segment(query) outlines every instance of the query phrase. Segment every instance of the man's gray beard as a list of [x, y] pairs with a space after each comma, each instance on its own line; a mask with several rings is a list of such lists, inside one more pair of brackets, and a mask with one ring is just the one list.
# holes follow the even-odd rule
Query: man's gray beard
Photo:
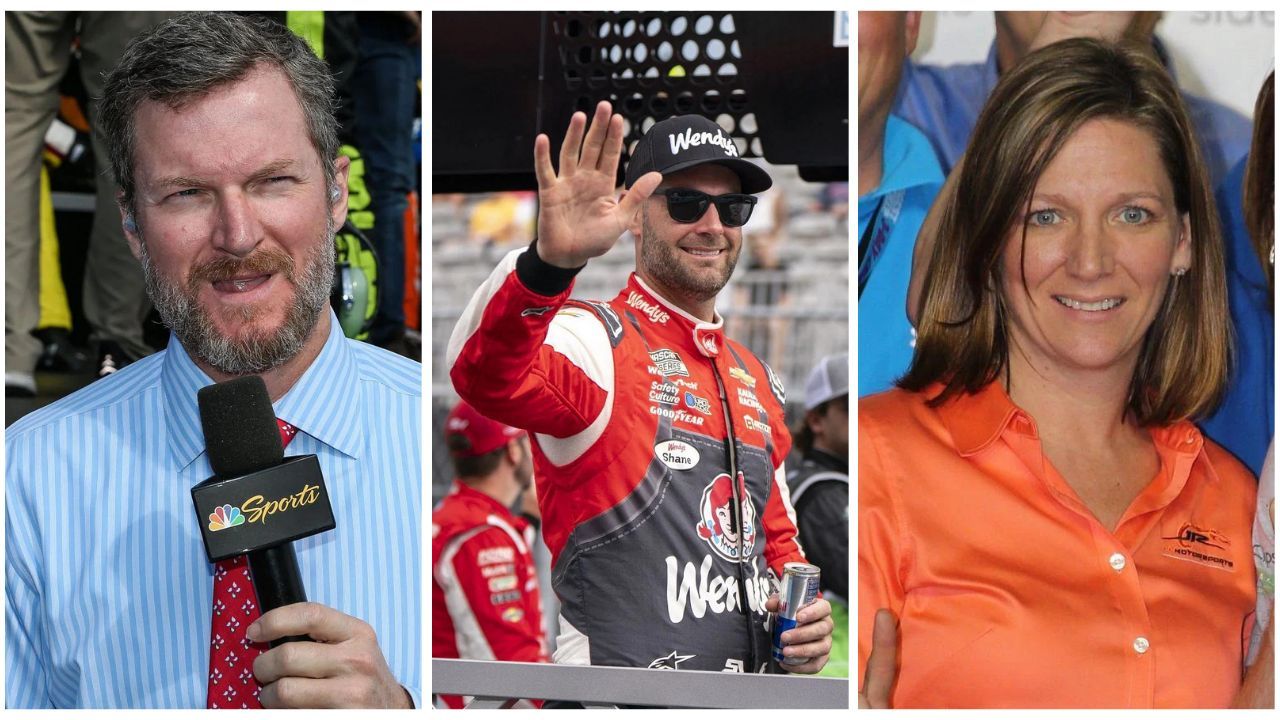
[[[282, 325], [274, 334], [249, 330], [240, 341], [220, 335], [208, 311], [198, 302], [195, 292], [170, 281], [157, 271], [147, 251], [145, 239], [139, 230], [140, 254], [147, 292], [166, 326], [173, 331], [189, 354], [226, 374], [236, 376], [260, 374], [283, 364], [299, 353], [316, 326], [330, 298], [336, 253], [334, 242], [335, 228], [331, 219], [327, 219], [324, 241], [303, 260], [306, 266], [296, 273], [296, 290]], [[251, 315], [254, 309], [246, 308], [246, 316]]]
[[[737, 254], [729, 256], [724, 275], [719, 278], [707, 278], [689, 271], [681, 260], [681, 251], [672, 244], [660, 242], [650, 227], [647, 207], [643, 212], [640, 259], [647, 274], [670, 291], [682, 292], [686, 298], [699, 302], [714, 299], [727, 283], [733, 272], [738, 258]], [[718, 211], [713, 207], [708, 211]]]

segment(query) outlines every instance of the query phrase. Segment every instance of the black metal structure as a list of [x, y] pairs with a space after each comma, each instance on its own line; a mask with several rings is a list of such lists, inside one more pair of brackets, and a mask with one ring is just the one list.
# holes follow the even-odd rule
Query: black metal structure
[[536, 188], [532, 167], [532, 140], [541, 131], [552, 137], [552, 156], [573, 111], [589, 111], [599, 101], [609, 99], [626, 120], [627, 149], [654, 123], [676, 114], [700, 113], [717, 121], [735, 140], [743, 157], [762, 157], [774, 164], [798, 164], [806, 180], [848, 179], [848, 47], [834, 44], [837, 14], [833, 12], [558, 12], [524, 13], [438, 12], [433, 15], [433, 122], [427, 127], [433, 138], [433, 192], [469, 192]]

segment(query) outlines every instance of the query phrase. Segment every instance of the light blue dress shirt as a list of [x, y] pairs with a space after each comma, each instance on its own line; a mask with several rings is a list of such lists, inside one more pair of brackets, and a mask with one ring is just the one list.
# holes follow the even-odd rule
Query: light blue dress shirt
[[[965, 149], [983, 106], [999, 79], [994, 41], [985, 62], [937, 66], [917, 64], [908, 59], [904, 64], [903, 73], [892, 112], [923, 131], [932, 143], [944, 173], [949, 173]], [[1195, 128], [1215, 188], [1222, 182], [1233, 165], [1248, 152], [1251, 139], [1251, 122], [1239, 113], [1220, 103], [1193, 95], [1183, 90], [1183, 95], [1192, 124]], [[1173, 75], [1173, 67], [1159, 39], [1155, 37], [1153, 44], [1163, 64]]]
[[[205, 554], [189, 489], [212, 474], [205, 453], [196, 397], [197, 389], [212, 382], [174, 338], [167, 348], [17, 421], [6, 433], [6, 686], [8, 707], [206, 707], [213, 572]], [[294, 542], [308, 598], [370, 623], [391, 670], [421, 708], [420, 455], [421, 366], [400, 356], [345, 338], [331, 315], [331, 332], [318, 358], [274, 408], [278, 416], [300, 429], [286, 455], [316, 454], [323, 471], [337, 529]]]
[[944, 178], [928, 141], [920, 130], [890, 114], [886, 127], [883, 154], [883, 174], [879, 186], [858, 200], [858, 237], [862, 238], [873, 221], [871, 246], [881, 245], [872, 265], [874, 249], [869, 249], [860, 274], [870, 265], [870, 273], [858, 301], [858, 397], [886, 390], [907, 370], [914, 352], [915, 334], [906, 314], [906, 302], [916, 236]]

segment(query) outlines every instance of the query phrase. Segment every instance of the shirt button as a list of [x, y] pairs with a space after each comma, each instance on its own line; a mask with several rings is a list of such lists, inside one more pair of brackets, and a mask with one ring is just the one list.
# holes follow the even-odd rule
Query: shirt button
[[1133, 641], [1133, 649], [1139, 654], [1145, 654], [1149, 648], [1150, 644], [1147, 638], [1140, 636]]
[[1120, 572], [1125, 568], [1126, 564], [1125, 556], [1121, 553], [1118, 552], [1113, 554], [1109, 558], [1109, 564], [1116, 572]]

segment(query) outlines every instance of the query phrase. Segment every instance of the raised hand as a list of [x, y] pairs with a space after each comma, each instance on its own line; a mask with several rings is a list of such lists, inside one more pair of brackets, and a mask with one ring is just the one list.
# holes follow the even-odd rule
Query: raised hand
[[642, 202], [650, 196], [662, 179], [660, 173], [652, 172], [640, 178], [620, 199], [615, 196], [615, 182], [623, 141], [623, 119], [621, 115], [612, 115], [610, 102], [601, 101], [588, 130], [586, 114], [578, 111], [572, 117], [560, 152], [559, 175], [553, 167], [550, 158], [550, 138], [540, 133], [535, 140], [534, 155], [540, 202], [537, 253], [547, 263], [564, 268], [575, 268], [608, 251], [623, 233]]

